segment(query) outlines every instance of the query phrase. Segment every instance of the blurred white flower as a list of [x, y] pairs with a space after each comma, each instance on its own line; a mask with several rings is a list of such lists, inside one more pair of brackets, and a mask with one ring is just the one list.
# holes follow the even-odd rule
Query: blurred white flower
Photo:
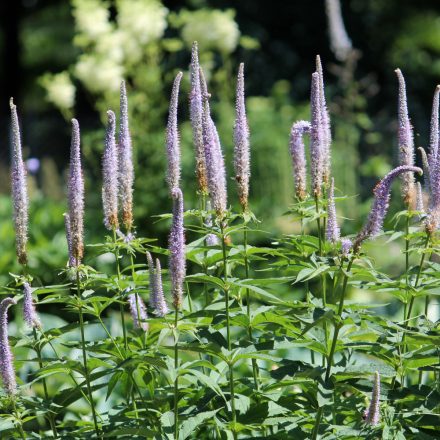
[[240, 33], [238, 26], [234, 19], [234, 12], [230, 10], [223, 11], [219, 10], [201, 9], [193, 12], [185, 11], [180, 15], [183, 22], [182, 37], [188, 46], [191, 46], [194, 41], [198, 41], [200, 51], [207, 50], [218, 50], [224, 53], [230, 53], [235, 50], [239, 41]]
[[53, 104], [63, 112], [69, 111], [73, 108], [75, 101], [75, 87], [72, 83], [68, 72], [64, 71], [56, 74], [46, 74], [41, 79], [42, 86], [46, 89], [47, 95], [47, 100]]
[[117, 17], [119, 28], [130, 35], [136, 41], [142, 44], [146, 44], [152, 41], [157, 40], [162, 37], [167, 25], [166, 19], [168, 11], [158, 0], [119, 0], [117, 3], [118, 16]]
[[103, 58], [92, 55], [82, 55], [75, 66], [75, 75], [85, 86], [90, 92], [97, 93], [118, 91], [123, 77], [124, 70], [123, 66], [114, 61], [109, 58]]
[[73, 13], [75, 20], [77, 30], [91, 41], [96, 41], [101, 35], [110, 33], [112, 29], [112, 25], [109, 21], [108, 3], [100, 0], [73, 0]]
[[122, 63], [124, 59], [124, 53], [125, 51], [124, 46], [126, 38], [125, 39], [125, 34], [122, 30], [116, 29], [109, 33], [101, 35], [96, 42], [95, 48], [95, 52], [101, 56], [109, 59], [117, 63]]

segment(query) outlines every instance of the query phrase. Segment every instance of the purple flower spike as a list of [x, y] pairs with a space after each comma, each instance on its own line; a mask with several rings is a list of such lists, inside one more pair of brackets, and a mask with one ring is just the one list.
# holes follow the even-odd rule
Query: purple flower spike
[[31, 328], [41, 328], [41, 322], [36, 311], [35, 305], [33, 302], [31, 286], [26, 281], [23, 285], [23, 291], [24, 295], [23, 302], [23, 313], [24, 319], [27, 325]]
[[120, 124], [118, 144], [119, 154], [119, 196], [121, 201], [122, 217], [123, 223], [128, 231], [132, 228], [133, 222], [133, 216], [132, 212], [133, 208], [133, 194], [134, 172], [132, 157], [132, 145], [129, 128], [128, 111], [128, 103], [125, 84], [122, 80], [120, 90]]
[[332, 177], [330, 187], [328, 193], [327, 208], [327, 212], [328, 220], [327, 218], [326, 236], [327, 240], [335, 244], [340, 238], [340, 229], [337, 222], [335, 201], [334, 198], [334, 180]]
[[425, 212], [424, 205], [422, 187], [420, 183], [421, 182], [416, 182], [416, 195], [417, 193], [416, 200], [416, 211], [423, 213]]
[[78, 265], [75, 257], [73, 254], [72, 246], [71, 231], [70, 218], [69, 214], [65, 213], [64, 216], [65, 224], [65, 228], [66, 238], [68, 250], [68, 265], [69, 267], [73, 267]]
[[310, 133], [311, 171], [312, 188], [315, 197], [320, 197], [323, 182], [325, 149], [325, 131], [323, 127], [321, 103], [320, 80], [319, 74], [316, 72], [312, 74], [311, 99], [311, 129]]
[[428, 192], [428, 193], [432, 194], [431, 185], [431, 172], [428, 157], [424, 149], [425, 148], [419, 147], [418, 150], [420, 151], [422, 160], [423, 167], [424, 179], [425, 187]]
[[168, 123], [166, 133], [166, 145], [168, 160], [168, 169], [167, 178], [170, 194], [174, 188], [178, 188], [180, 185], [180, 177], [181, 173], [180, 168], [180, 161], [181, 155], [179, 142], [178, 123], [177, 115], [178, 105], [178, 99], [180, 83], [182, 78], [182, 72], [179, 72], [176, 77], [173, 85], [170, 103]]
[[326, 12], [328, 20], [330, 43], [331, 50], [339, 61], [346, 61], [352, 51], [352, 43], [346, 31], [343, 20], [341, 9], [341, 5], [339, 0], [326, 0]]
[[383, 222], [389, 206], [391, 185], [394, 179], [402, 173], [415, 172], [423, 174], [422, 170], [420, 168], [413, 166], [399, 166], [391, 171], [378, 183], [374, 189], [374, 199], [372, 207], [366, 223], [363, 228], [356, 237], [353, 248], [357, 253], [363, 241], [378, 234], [383, 226]]
[[115, 139], [115, 126], [116, 120], [114, 112], [110, 110], [107, 112], [108, 120], [105, 141], [105, 146], [103, 158], [103, 179], [102, 196], [104, 215], [104, 225], [108, 230], [118, 229], [119, 225], [118, 218], [118, 160]]
[[341, 253], [343, 257], [347, 257], [353, 245], [352, 241], [348, 238], [345, 238], [341, 239]]
[[145, 305], [141, 297], [136, 293], [128, 295], [128, 301], [131, 315], [132, 315], [134, 326], [136, 328], [142, 328], [145, 332], [148, 331], [148, 323], [144, 322], [149, 318], [148, 317]]
[[183, 217], [183, 196], [181, 190], [175, 187], [172, 194], [173, 200], [173, 218], [169, 238], [169, 251], [170, 253], [169, 266], [171, 281], [171, 285], [173, 300], [173, 304], [176, 309], [180, 308], [182, 304], [183, 292], [183, 284], [186, 272], [185, 253], [185, 243]]
[[325, 94], [323, 71], [320, 57], [321, 56], [317, 55], [316, 60], [316, 71], [319, 76], [319, 89], [320, 99], [321, 119], [324, 138], [323, 141], [323, 180], [326, 185], [329, 181], [331, 173], [331, 147], [332, 139], [330, 121], [330, 116], [327, 108]]
[[306, 162], [305, 149], [303, 139], [304, 134], [310, 133], [311, 126], [309, 122], [305, 121], [298, 121], [293, 124], [291, 129], [289, 146], [292, 163], [295, 187], [295, 195], [300, 200], [304, 200], [307, 196], [307, 179]]
[[12, 298], [5, 298], [0, 304], [0, 371], [5, 392], [10, 396], [16, 395], [17, 387], [13, 362], [13, 357], [9, 343], [8, 336], [8, 320], [7, 311], [10, 306], [16, 304], [16, 300]]
[[235, 178], [237, 182], [239, 200], [243, 210], [246, 211], [248, 207], [249, 186], [250, 172], [250, 157], [249, 130], [245, 105], [244, 82], [244, 64], [240, 63], [237, 80], [236, 99], [236, 117], [234, 127], [234, 160]]
[[149, 301], [150, 307], [154, 309], [156, 308], [155, 297], [155, 289], [156, 291], [155, 282], [155, 270], [153, 260], [151, 254], [147, 250], [146, 255], [147, 262], [149, 273], [149, 290], [150, 296]]
[[68, 201], [70, 225], [70, 229], [71, 251], [76, 261], [77, 265], [81, 263], [84, 248], [83, 244], [84, 218], [84, 184], [81, 165], [80, 148], [80, 133], [78, 121], [72, 118], [72, 136], [70, 158], [70, 170], [68, 186]]
[[[405, 80], [399, 68], [395, 70], [399, 83], [398, 116], [398, 122], [399, 126], [398, 135], [399, 159], [400, 165], [407, 166], [414, 166], [414, 146], [413, 131], [408, 114]], [[411, 203], [414, 197], [414, 177], [412, 173], [406, 173], [402, 175], [402, 194], [404, 202], [407, 206]]]
[[430, 141], [429, 162], [431, 169], [434, 169], [438, 158], [439, 140], [439, 109], [440, 85], [437, 85], [435, 91], [433, 100], [432, 109], [430, 128]]
[[14, 223], [16, 238], [16, 253], [20, 264], [27, 264], [27, 258], [28, 222], [28, 202], [26, 176], [26, 169], [23, 161], [22, 154], [21, 140], [20, 131], [16, 107], [11, 97], [10, 102], [11, 117], [12, 135], [12, 144], [11, 179], [12, 197], [13, 201]]
[[209, 191], [214, 209], [218, 217], [223, 218], [227, 209], [227, 200], [226, 179], [225, 166], [218, 133], [210, 114], [209, 97], [206, 82], [202, 71], [200, 68], [200, 78], [202, 94], [204, 103], [202, 124], [203, 130], [203, 137], [205, 152]]
[[162, 274], [161, 267], [159, 259], [156, 259], [155, 278], [154, 287], [155, 285], [155, 291], [154, 293], [155, 299], [154, 301], [155, 305], [154, 309], [156, 314], [160, 317], [162, 317], [168, 314], [168, 307], [164, 295], [162, 281]]
[[208, 185], [204, 146], [202, 126], [203, 104], [200, 81], [200, 68], [198, 56], [198, 47], [197, 42], [194, 42], [192, 48], [190, 71], [190, 77], [191, 87], [189, 99], [190, 103], [190, 118], [193, 135], [193, 141], [195, 149], [196, 159], [196, 175], [197, 177], [199, 190], [201, 194], [208, 194]]
[[379, 372], [376, 371], [375, 374], [374, 382], [372, 391], [372, 395], [370, 404], [368, 408], [364, 413], [365, 423], [375, 426], [379, 423], [380, 417], [380, 377]]

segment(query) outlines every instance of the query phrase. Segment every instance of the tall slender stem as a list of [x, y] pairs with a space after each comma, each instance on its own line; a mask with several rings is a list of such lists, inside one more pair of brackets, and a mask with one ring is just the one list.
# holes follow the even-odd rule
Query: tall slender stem
[[[230, 321], [229, 298], [228, 271], [228, 262], [227, 258], [225, 237], [223, 220], [220, 220], [221, 237], [222, 243], [223, 265], [224, 294], [225, 294], [226, 321], [227, 327], [227, 344], [229, 353], [231, 352], [231, 348]], [[234, 381], [233, 366], [231, 363], [228, 363], [229, 367], [229, 378], [230, 386], [231, 404], [231, 408], [233, 428], [233, 436], [235, 440], [237, 437], [236, 428], [235, 430], [236, 422], [235, 397]]]
[[[37, 355], [38, 362], [40, 370], [43, 368], [42, 356], [40, 347], [39, 346], [39, 340], [35, 328], [33, 328], [33, 334], [35, 342], [35, 351]], [[47, 415], [49, 423], [55, 439], [59, 437], [56, 429], [55, 420], [52, 412], [50, 410]], [[46, 378], [43, 378], [42, 381], [45, 400], [46, 402], [50, 402], [49, 397], [47, 386]]]
[[179, 363], [178, 352], [178, 322], [179, 312], [177, 306], [175, 309], [175, 316], [174, 323], [175, 335], [174, 358], [175, 373], [176, 375], [174, 385], [174, 440], [178, 440], [179, 429], [178, 406], [178, 394], [179, 388], [178, 375], [178, 371], [177, 373]]
[[17, 419], [19, 419], [19, 423], [16, 424], [16, 427], [20, 435], [23, 440], [26, 440], [25, 434], [23, 428], [21, 419], [17, 410], [15, 401], [15, 397], [13, 397], [12, 402], [13, 412], [14, 412]]
[[[248, 329], [249, 339], [252, 343], [254, 342], [252, 330], [251, 319], [251, 315], [250, 298], [249, 289], [247, 288], [245, 293], [246, 295], [246, 301], [247, 315], [249, 323]], [[243, 232], [244, 250], [244, 255], [245, 275], [246, 279], [249, 279], [249, 261], [247, 255], [247, 228], [246, 224]], [[258, 367], [256, 359], [252, 359], [252, 367], [254, 383], [256, 390], [259, 391], [258, 371]]]
[[[89, 396], [95, 430], [97, 437], [100, 438], [101, 436], [98, 426], [95, 408], [90, 382], [88, 366], [87, 361], [87, 357], [85, 344], [84, 323], [82, 308], [82, 304], [79, 304], [79, 315], [81, 338], [82, 350], [84, 370], [84, 375]], [[77, 292], [78, 302], [80, 303], [81, 300], [80, 295], [80, 282], [79, 273], [77, 270], [76, 276]]]

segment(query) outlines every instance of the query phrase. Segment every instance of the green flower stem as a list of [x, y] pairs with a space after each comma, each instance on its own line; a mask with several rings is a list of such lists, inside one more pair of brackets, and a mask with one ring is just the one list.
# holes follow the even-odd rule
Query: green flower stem
[[[225, 238], [223, 220], [220, 220], [221, 238], [222, 242], [223, 264], [223, 271], [225, 302], [226, 313], [227, 335], [227, 341], [228, 351], [231, 352], [232, 345], [231, 347], [230, 323], [229, 296], [228, 273], [228, 263], [227, 259]], [[236, 423], [235, 396], [234, 382], [233, 365], [228, 362], [229, 370], [230, 393], [231, 397], [231, 408], [233, 428], [233, 434], [235, 440], [237, 436], [235, 427]]]
[[[246, 224], [243, 232], [244, 250], [244, 255], [245, 275], [246, 279], [249, 279], [249, 261], [247, 255], [247, 246], [248, 242], [247, 228]], [[254, 342], [252, 330], [251, 319], [250, 294], [248, 287], [245, 292], [246, 296], [247, 315], [249, 323], [248, 329], [249, 339], [252, 343]], [[256, 359], [252, 359], [252, 367], [254, 383], [256, 390], [259, 391], [258, 365], [257, 364]]]
[[[119, 258], [119, 250], [117, 244], [117, 239], [116, 230], [113, 226], [113, 237], [115, 248], [114, 254], [116, 259], [116, 264], [118, 284], [118, 293], [120, 297], [121, 295], [120, 282], [121, 278], [121, 274]], [[126, 351], [128, 348], [128, 343], [125, 324], [124, 303], [122, 302], [122, 298], [120, 298], [120, 312], [122, 329], [125, 349]]]
[[[35, 328], [33, 328], [33, 334], [35, 342], [35, 351], [37, 355], [37, 358], [40, 371], [43, 367], [42, 356], [41, 351], [39, 345], [39, 340]], [[58, 438], [58, 434], [56, 428], [55, 420], [54, 415], [50, 410], [47, 416], [48, 420], [55, 439]], [[43, 378], [42, 381], [45, 400], [46, 402], [50, 402], [47, 386], [46, 378]]]
[[174, 328], [175, 334], [174, 357], [175, 374], [176, 374], [174, 385], [174, 439], [178, 440], [179, 429], [178, 404], [179, 400], [178, 394], [179, 390], [178, 371], [177, 373], [179, 363], [178, 352], [178, 325], [179, 311], [176, 306], [175, 311]]
[[12, 403], [13, 411], [18, 421], [19, 419], [19, 423], [16, 424], [17, 431], [19, 432], [20, 436], [23, 440], [26, 440], [26, 437], [23, 429], [23, 425], [17, 409], [15, 401], [15, 397], [12, 398]]
[[[98, 426], [95, 408], [90, 382], [89, 371], [88, 369], [87, 358], [85, 343], [84, 324], [83, 314], [82, 310], [82, 306], [80, 303], [79, 308], [79, 316], [81, 337], [82, 351], [83, 356], [84, 376], [86, 382], [92, 414], [95, 430], [97, 437], [100, 438], [102, 437]], [[79, 304], [81, 300], [80, 297], [80, 281], [78, 269], [76, 273], [77, 295], [78, 300]]]

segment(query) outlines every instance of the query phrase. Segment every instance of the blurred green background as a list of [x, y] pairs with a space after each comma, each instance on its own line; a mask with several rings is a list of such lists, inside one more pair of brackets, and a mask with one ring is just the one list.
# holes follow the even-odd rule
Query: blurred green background
[[[324, 0], [269, 1], [257, 0], [169, 0], [19, 0], [0, 4], [0, 143], [0, 282], [5, 285], [16, 268], [9, 191], [9, 97], [14, 96], [20, 115], [25, 159], [39, 159], [28, 162], [31, 204], [30, 247], [30, 268], [41, 276], [41, 283], [53, 283], [67, 260], [62, 214], [65, 210], [65, 179], [70, 141], [70, 117], [75, 116], [81, 124], [87, 192], [86, 240], [90, 243], [103, 241], [105, 230], [101, 222], [100, 191], [100, 163], [103, 147], [103, 124], [107, 108], [118, 110], [119, 84], [122, 78], [127, 79], [136, 171], [135, 214], [137, 228], [142, 235], [159, 237], [162, 246], [166, 243], [166, 223], [155, 223], [153, 216], [170, 210], [165, 177], [164, 133], [171, 82], [179, 70], [188, 71], [191, 42], [197, 40], [200, 46], [200, 59], [208, 74], [213, 101], [214, 118], [218, 126], [231, 178], [235, 77], [239, 62], [245, 62], [247, 106], [251, 135], [252, 159], [251, 206], [265, 229], [275, 235], [295, 231], [297, 227], [290, 218], [282, 215], [293, 200], [293, 184], [288, 147], [290, 126], [296, 119], [309, 119], [309, 85], [317, 53], [322, 57], [333, 130], [333, 169], [339, 194], [350, 195], [338, 207], [345, 234], [357, 230], [368, 209], [371, 190], [376, 180], [396, 164], [396, 131], [397, 83], [393, 69], [400, 66], [406, 78], [410, 113], [415, 130], [416, 146], [427, 146], [432, 95], [440, 77], [440, 5], [438, 0], [341, 0], [342, 13], [353, 48], [346, 59], [337, 59], [331, 48]], [[196, 207], [193, 150], [188, 115], [188, 74], [182, 83], [179, 113], [183, 155], [183, 186], [187, 208]], [[229, 190], [231, 206], [238, 207], [234, 182], [230, 179]]]

